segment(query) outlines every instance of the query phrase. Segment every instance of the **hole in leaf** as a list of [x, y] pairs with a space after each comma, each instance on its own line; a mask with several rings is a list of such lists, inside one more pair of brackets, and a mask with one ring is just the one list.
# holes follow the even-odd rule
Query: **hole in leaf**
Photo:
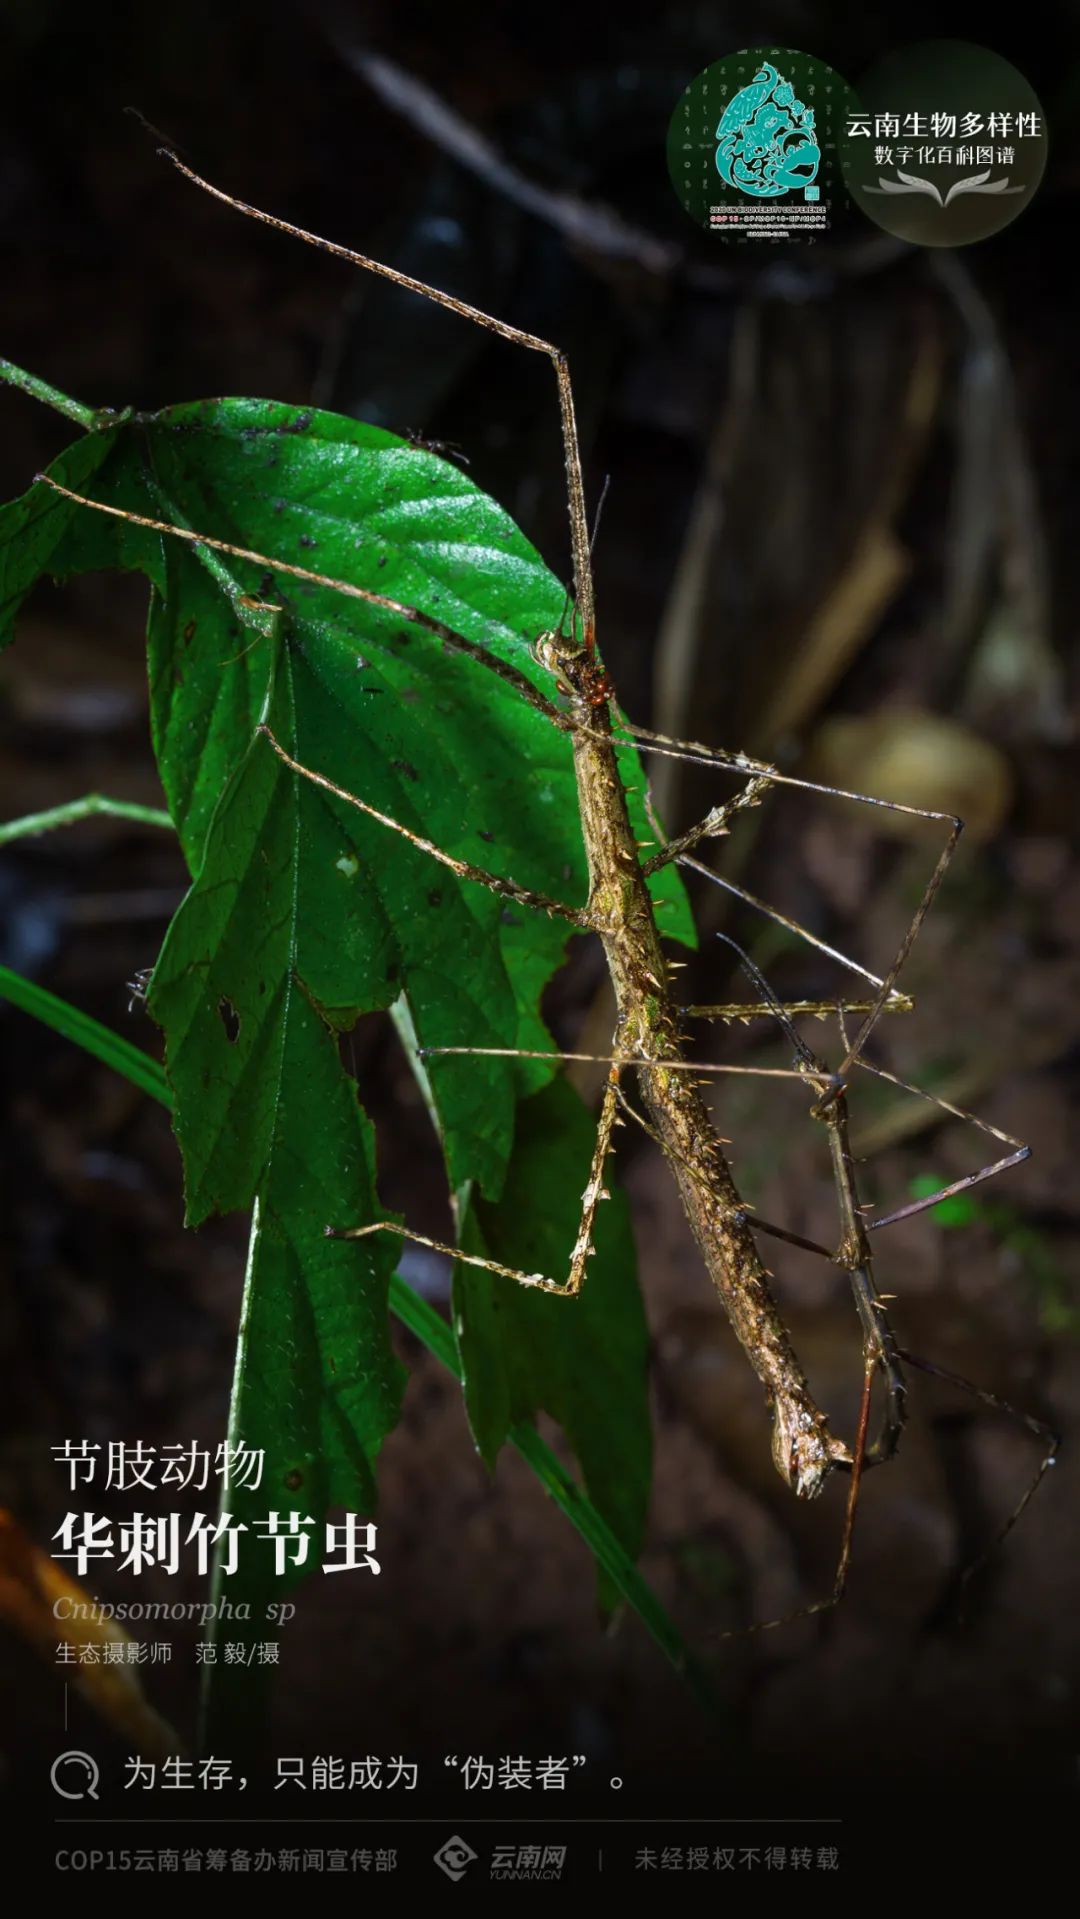
[[224, 996], [219, 1001], [218, 1012], [225, 1030], [226, 1036], [230, 1044], [235, 1044], [238, 1040], [240, 1029], [240, 1018], [228, 997]]

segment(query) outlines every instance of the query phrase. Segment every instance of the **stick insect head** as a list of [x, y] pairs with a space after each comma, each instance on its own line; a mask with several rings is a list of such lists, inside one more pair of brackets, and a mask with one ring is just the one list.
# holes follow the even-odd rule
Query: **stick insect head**
[[576, 611], [571, 590], [568, 586], [564, 592], [564, 600], [557, 627], [540, 632], [534, 641], [532, 651], [539, 664], [560, 678], [568, 664], [581, 653], [582, 649], [576, 633]]
[[[585, 716], [604, 706], [613, 695], [610, 681], [592, 645], [579, 636], [577, 609], [568, 590], [557, 629], [541, 632], [533, 642], [532, 653], [539, 664], [554, 675], [558, 692], [575, 700]], [[570, 616], [568, 632], [566, 628], [568, 612]]]

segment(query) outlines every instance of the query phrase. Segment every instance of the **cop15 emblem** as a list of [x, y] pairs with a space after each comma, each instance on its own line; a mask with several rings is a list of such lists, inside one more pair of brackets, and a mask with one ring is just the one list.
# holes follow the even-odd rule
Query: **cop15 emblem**
[[722, 179], [731, 187], [758, 198], [774, 198], [800, 188], [806, 198], [818, 198], [814, 185], [822, 156], [815, 139], [815, 111], [796, 96], [794, 86], [770, 62], [765, 62], [750, 85], [740, 89], [725, 109], [717, 129], [716, 167]]

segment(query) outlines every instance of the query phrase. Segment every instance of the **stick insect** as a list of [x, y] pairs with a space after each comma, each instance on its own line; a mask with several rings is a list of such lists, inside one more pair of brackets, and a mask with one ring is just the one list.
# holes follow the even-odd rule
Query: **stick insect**
[[[551, 679], [546, 693], [511, 664], [436, 618], [374, 591], [179, 525], [107, 505], [49, 481], [73, 500], [173, 537], [262, 566], [273, 580], [297, 579], [355, 597], [410, 622], [499, 677], [507, 693], [530, 702], [570, 742], [589, 885], [584, 905], [549, 897], [449, 853], [287, 751], [264, 721], [265, 744], [298, 779], [313, 782], [468, 881], [516, 905], [551, 916], [601, 941], [617, 1008], [593, 1150], [577, 1231], [564, 1276], [523, 1272], [387, 1221], [352, 1228], [334, 1221], [326, 1231], [349, 1240], [387, 1232], [518, 1284], [571, 1300], [583, 1290], [615, 1127], [634, 1120], [661, 1146], [707, 1274], [764, 1392], [775, 1470], [799, 1498], [814, 1499], [834, 1473], [850, 1475], [840, 1555], [831, 1594], [804, 1611], [819, 1612], [839, 1602], [846, 1582], [863, 1471], [893, 1457], [905, 1420], [905, 1364], [923, 1367], [960, 1386], [968, 1383], [918, 1360], [898, 1345], [874, 1277], [871, 1234], [1021, 1162], [1030, 1149], [994, 1126], [904, 1082], [865, 1059], [866, 1046], [883, 1013], [911, 1010], [896, 983], [947, 871], [963, 827], [956, 817], [811, 782], [747, 755], [669, 738], [625, 721], [598, 652], [589, 523], [569, 367], [560, 348], [389, 266], [246, 204], [206, 181], [166, 148], [163, 152], [189, 181], [231, 208], [419, 295], [516, 346], [547, 357], [555, 374], [567, 484], [572, 583], [559, 627], [534, 636], [533, 657]], [[863, 979], [863, 997], [782, 1002], [745, 958], [756, 998], [725, 1005], [680, 1005], [647, 882], [675, 863], [716, 880], [694, 853], [780, 785], [926, 820], [944, 833], [944, 844], [897, 952], [880, 977], [728, 881], [719, 882]], [[757, 1217], [738, 1191], [703, 1090], [712, 1075], [740, 1072], [799, 1080], [810, 1094], [810, 1113], [826, 1130], [840, 1219], [840, 1242], [832, 1250]], [[868, 1072], [970, 1121], [1008, 1150], [964, 1178], [869, 1222], [860, 1202], [848, 1129], [847, 1092], [855, 1071]], [[857, 1428], [851, 1443], [832, 1434], [794, 1349], [757, 1243], [760, 1232], [825, 1256], [848, 1274], [862, 1335], [863, 1379]], [[631, 741], [642, 753], [673, 757], [740, 778], [740, 789], [690, 828], [648, 852], [635, 835], [617, 751]], [[794, 1060], [788, 1069], [703, 1063], [688, 1056], [687, 1024], [734, 1018], [770, 1019], [788, 1037]], [[831, 1071], [801, 1040], [793, 1022], [802, 1015], [836, 1016], [843, 1041], [843, 1060]], [[1055, 1456], [1057, 1441], [1046, 1425], [973, 1387], [983, 1402], [1018, 1417], [1044, 1448], [1040, 1468], [998, 1538], [1016, 1522]], [[513, 1049], [445, 1047], [426, 1052], [509, 1055]], [[535, 1052], [522, 1057], [563, 1061], [596, 1055]], [[882, 1401], [877, 1431], [870, 1432], [875, 1386]], [[625, 1081], [634, 1074], [641, 1111], [628, 1098]]]

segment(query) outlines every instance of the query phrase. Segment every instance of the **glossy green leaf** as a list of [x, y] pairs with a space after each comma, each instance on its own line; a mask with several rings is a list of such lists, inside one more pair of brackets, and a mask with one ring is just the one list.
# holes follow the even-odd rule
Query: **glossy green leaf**
[[[77, 572], [119, 565], [118, 550], [123, 535], [119, 522], [110, 523], [101, 516], [89, 514], [44, 485], [35, 484], [26, 494], [0, 508], [0, 647], [12, 640], [14, 619], [25, 597], [43, 576], [61, 577]], [[115, 426], [79, 439], [52, 465], [51, 472], [58, 481], [78, 491], [90, 490], [102, 467], [108, 463], [125, 429]]]
[[[672, 1621], [608, 1525], [531, 1424], [522, 1421], [507, 1436], [590, 1549], [612, 1587], [631, 1606], [675, 1669], [684, 1674], [704, 1705], [715, 1705], [709, 1688]], [[6, 998], [106, 1063], [169, 1109], [173, 1095], [160, 1065], [87, 1014], [9, 970], [0, 967], [0, 997]], [[452, 1328], [396, 1273], [391, 1278], [389, 1295], [392, 1311], [445, 1368], [461, 1380], [461, 1363]], [[255, 1219], [245, 1304], [249, 1305], [257, 1284], [262, 1220]], [[238, 1357], [238, 1375], [246, 1373], [248, 1340], [260, 1333], [245, 1311]], [[242, 1409], [235, 1400], [230, 1432], [238, 1439], [243, 1431]]]
[[[372, 1136], [336, 1043], [362, 1013], [397, 1005], [421, 1046], [550, 1048], [538, 997], [566, 951], [566, 923], [507, 903], [438, 864], [419, 846], [287, 768], [255, 727], [264, 720], [291, 755], [446, 852], [560, 899], [581, 903], [588, 889], [568, 738], [489, 670], [397, 614], [255, 563], [76, 506], [39, 484], [0, 519], [0, 589], [8, 619], [41, 570], [63, 577], [89, 567], [139, 568], [152, 580], [149, 644], [152, 725], [161, 777], [193, 878], [155, 967], [148, 1006], [163, 1029], [190, 1219], [259, 1205], [235, 1413], [278, 1484], [299, 1472], [313, 1499], [370, 1503], [377, 1443], [396, 1418], [400, 1384], [386, 1334], [386, 1289], [397, 1246], [389, 1235], [341, 1245], [323, 1230], [377, 1220]], [[91, 433], [56, 464], [56, 477], [106, 503], [319, 572], [418, 607], [554, 693], [531, 651], [536, 633], [559, 622], [565, 592], [511, 522], [457, 467], [357, 422], [258, 400], [191, 404]], [[542, 1405], [564, 1422], [601, 1510], [631, 1551], [639, 1535], [648, 1471], [643, 1328], [628, 1238], [613, 1263], [624, 1275], [618, 1292], [601, 1271], [591, 1302], [537, 1328], [529, 1315], [564, 1303], [526, 1297], [498, 1312], [473, 1288], [457, 1309], [473, 1427], [489, 1460], [514, 1424]], [[539, 1132], [528, 1118], [515, 1147], [518, 1101], [553, 1077], [542, 1060], [431, 1058], [426, 1070], [451, 1193], [476, 1192], [481, 1230], [500, 1236], [498, 1203], [512, 1155], [514, 1207], [552, 1220], [544, 1264], [564, 1265], [575, 1227], [564, 1207], [564, 1174], [588, 1122], [571, 1101]], [[662, 875], [666, 932], [693, 937], [677, 879]], [[627, 775], [642, 784], [635, 754], [624, 750]], [[600, 1443], [605, 1422], [622, 1453]]]
[[[453, 1308], [471, 1426], [481, 1453], [492, 1464], [513, 1427], [545, 1410], [560, 1423], [580, 1463], [588, 1493], [631, 1558], [639, 1552], [646, 1517], [651, 1473], [651, 1436], [647, 1396], [648, 1331], [638, 1286], [630, 1211], [611, 1170], [606, 1182], [612, 1198], [600, 1205], [583, 1289], [576, 1298], [551, 1296], [462, 1263], [455, 1269]], [[566, 1276], [595, 1138], [595, 1123], [567, 1082], [559, 1080], [521, 1104], [515, 1148], [500, 1201], [475, 1200], [463, 1242], [465, 1249], [528, 1273], [541, 1272], [561, 1282]]]

